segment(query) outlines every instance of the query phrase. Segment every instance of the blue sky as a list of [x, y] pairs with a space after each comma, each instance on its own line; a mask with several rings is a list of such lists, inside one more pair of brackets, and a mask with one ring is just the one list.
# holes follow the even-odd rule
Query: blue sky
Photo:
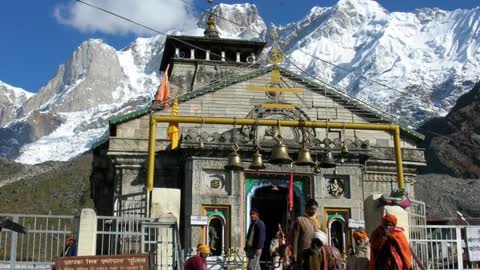
[[[0, 44], [0, 80], [17, 87], [34, 92], [47, 83], [54, 75], [59, 65], [67, 62], [76, 48], [84, 41], [90, 38], [101, 38], [114, 47], [118, 49], [128, 46], [137, 36], [148, 36], [149, 34], [125, 22], [119, 23], [106, 15], [100, 15], [85, 7], [73, 6], [73, 1], [67, 0], [17, 0], [13, 1], [2, 1], [2, 8], [0, 14], [0, 32], [2, 36]], [[165, 31], [173, 26], [184, 22], [189, 15], [182, 10], [186, 6], [177, 0], [84, 0], [93, 3], [102, 3], [129, 18], [142, 18], [143, 23], [161, 31]], [[314, 6], [330, 6], [335, 4], [337, 0], [265, 0], [237, 1], [231, 0], [217, 1], [213, 3], [237, 3], [248, 2], [256, 4], [259, 9], [261, 15], [267, 23], [284, 24], [301, 18]], [[390, 11], [412, 11], [417, 8], [428, 7], [437, 7], [448, 10], [460, 8], [468, 9], [480, 6], [480, 0], [378, 0], [380, 4]], [[195, 5], [207, 7], [206, 0], [194, 0]], [[167, 4], [169, 12], [162, 12]], [[136, 3], [133, 5], [123, 4], [127, 2]], [[139, 3], [143, 4], [144, 8], [138, 8]], [[99, 19], [95, 16], [104, 16]]]

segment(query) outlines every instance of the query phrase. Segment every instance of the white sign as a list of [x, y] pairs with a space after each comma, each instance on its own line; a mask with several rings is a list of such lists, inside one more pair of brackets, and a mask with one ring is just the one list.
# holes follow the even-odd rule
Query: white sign
[[349, 219], [348, 222], [348, 227], [351, 228], [359, 228], [361, 227], [365, 228], [365, 220], [359, 220]]
[[466, 237], [468, 252], [470, 262], [471, 261], [480, 261], [480, 226], [476, 226], [474, 227], [467, 227], [466, 230]]
[[208, 223], [208, 217], [206, 216], [191, 216], [191, 225], [201, 225], [199, 226], [207, 225]]

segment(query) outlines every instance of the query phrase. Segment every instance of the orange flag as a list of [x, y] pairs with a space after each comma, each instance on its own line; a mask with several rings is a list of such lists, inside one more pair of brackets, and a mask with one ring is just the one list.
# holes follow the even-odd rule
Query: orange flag
[[155, 95], [155, 101], [162, 104], [164, 109], [168, 109], [169, 107], [170, 91], [168, 75], [169, 67], [169, 63], [166, 68], [159, 87]]

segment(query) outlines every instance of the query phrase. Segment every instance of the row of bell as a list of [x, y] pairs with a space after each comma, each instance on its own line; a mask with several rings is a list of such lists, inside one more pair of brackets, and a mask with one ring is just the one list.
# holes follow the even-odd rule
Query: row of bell
[[[333, 156], [332, 152], [329, 150], [319, 163], [313, 161], [310, 150], [304, 145], [299, 151], [298, 156], [294, 164], [300, 166], [306, 166], [315, 167], [315, 172], [319, 172], [319, 168], [333, 168], [337, 166]], [[289, 155], [287, 145], [282, 142], [280, 142], [272, 148], [271, 158], [269, 159], [269, 163], [274, 164], [291, 164], [293, 160]], [[235, 149], [229, 156], [227, 165], [223, 166], [227, 170], [232, 170], [236, 171], [245, 169], [242, 165], [240, 156]], [[266, 168], [263, 162], [262, 156], [257, 148], [257, 151], [253, 154], [251, 163], [248, 169], [257, 170], [264, 169]], [[349, 155], [349, 151], [346, 145], [342, 145], [341, 152], [342, 159], [343, 158]]]

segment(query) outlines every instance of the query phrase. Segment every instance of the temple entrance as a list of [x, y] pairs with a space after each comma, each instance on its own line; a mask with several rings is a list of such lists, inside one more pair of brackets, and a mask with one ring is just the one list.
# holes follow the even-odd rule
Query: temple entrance
[[342, 254], [346, 251], [345, 248], [345, 232], [344, 230], [345, 226], [345, 222], [341, 219], [336, 219], [332, 220], [329, 227], [330, 244], [336, 247]]
[[347, 248], [345, 248], [351, 244], [350, 237], [348, 231], [348, 222], [350, 215], [350, 209], [344, 208], [324, 208], [326, 218], [328, 219], [327, 224], [329, 240], [329, 244], [336, 247], [343, 255], [347, 252]]
[[[261, 259], [263, 261], [270, 261], [271, 259], [269, 247], [271, 242], [276, 236], [280, 228], [287, 234], [290, 223], [288, 209], [288, 187], [272, 185], [261, 187], [256, 189], [251, 200], [251, 208], [255, 208], [259, 210], [261, 220], [265, 223], [266, 231], [266, 239]], [[294, 196], [294, 203], [293, 218], [299, 214], [303, 204], [302, 203], [298, 196]]]
[[219, 217], [215, 216], [216, 217], [211, 218], [208, 225], [208, 243], [211, 250], [211, 255], [214, 256], [218, 256], [222, 255], [224, 248], [224, 238], [223, 240], [224, 232], [224, 225], [222, 219], [218, 216]]

